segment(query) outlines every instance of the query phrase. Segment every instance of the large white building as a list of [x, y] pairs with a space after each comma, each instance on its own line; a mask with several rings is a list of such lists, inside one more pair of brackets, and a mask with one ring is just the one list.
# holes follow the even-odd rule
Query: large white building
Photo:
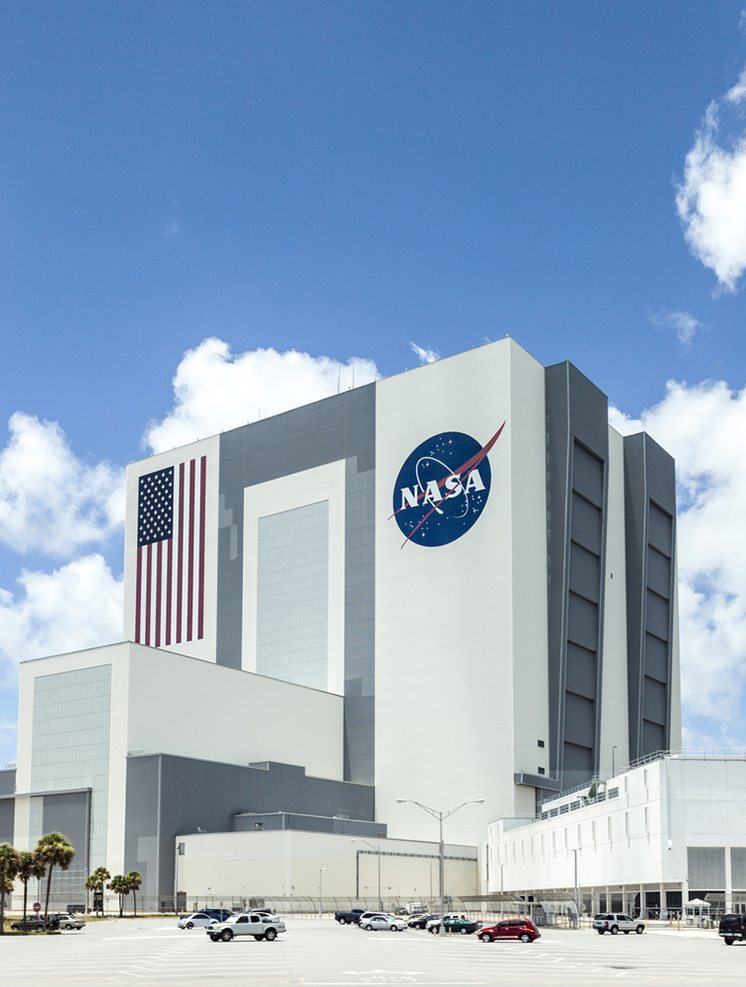
[[[147, 894], [166, 897], [174, 887], [173, 839], [180, 833], [235, 830], [238, 815], [254, 811], [304, 814], [358, 823], [361, 835], [425, 841], [437, 839], [437, 823], [406, 798], [442, 809], [470, 802], [447, 822], [446, 840], [476, 847], [494, 817], [531, 816], [542, 797], [610, 771], [614, 753], [620, 762], [680, 744], [674, 461], [645, 434], [623, 437], [609, 427], [607, 397], [568, 362], [545, 368], [509, 338], [130, 465], [127, 474], [124, 645], [28, 662], [22, 667], [19, 756], [15, 777], [0, 777], [0, 829], [22, 847], [50, 827], [82, 834], [86, 869], [105, 863], [145, 874]], [[207, 823], [191, 812], [194, 804], [215, 806]], [[262, 775], [250, 764], [276, 762]]]
[[653, 916], [679, 914], [690, 899], [707, 901], [715, 910], [746, 911], [746, 755], [709, 752], [698, 755], [675, 753], [654, 756], [606, 781], [545, 800], [537, 817], [500, 819], [490, 824], [483, 862], [483, 887], [490, 893], [515, 893], [538, 902], [562, 889], [574, 900], [576, 887], [579, 907], [586, 912], [627, 911]]

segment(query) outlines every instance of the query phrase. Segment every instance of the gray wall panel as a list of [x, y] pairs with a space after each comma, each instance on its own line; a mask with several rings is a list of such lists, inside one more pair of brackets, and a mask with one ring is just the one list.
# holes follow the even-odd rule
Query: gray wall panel
[[232, 831], [234, 814], [241, 812], [291, 812], [331, 817], [335, 815], [374, 821], [374, 792], [372, 787], [306, 776], [303, 768], [274, 763], [258, 766], [231, 765], [164, 755], [129, 757], [127, 764], [127, 812], [125, 842], [125, 870], [137, 870], [144, 876], [143, 895], [169, 899], [173, 896], [174, 868], [174, 839], [176, 835], [197, 832], [198, 828], [210, 832]]
[[572, 542], [570, 548], [570, 590], [597, 604], [599, 600], [601, 577], [599, 556]]
[[564, 788], [584, 782], [598, 770], [600, 722], [601, 655], [607, 489], [608, 433], [608, 406], [606, 396], [568, 362], [546, 368], [548, 588], [548, 644], [550, 719], [550, 770]]
[[594, 651], [583, 648], [571, 642], [568, 642], [567, 649], [568, 660], [567, 664], [566, 687], [568, 691], [595, 701], [597, 691], [597, 681], [598, 675], [597, 670], [596, 655]]
[[675, 559], [675, 476], [673, 459], [645, 433], [624, 437], [626, 575], [628, 640], [629, 739], [630, 760], [670, 746], [670, 725], [672, 642]]
[[[375, 563], [375, 385], [371, 384], [220, 435], [220, 492], [221, 508], [218, 546], [217, 663], [240, 668], [242, 648], [243, 509], [244, 488], [340, 460], [346, 463], [345, 546], [345, 778], [362, 783], [373, 783], [373, 716]], [[367, 702], [349, 703], [367, 692]]]
[[84, 884], [89, 872], [90, 812], [90, 792], [76, 792], [43, 796], [42, 833], [58, 832], [64, 835], [75, 849], [75, 856], [66, 872], [56, 868], [53, 875], [52, 892], [58, 905], [61, 897], [66, 899], [65, 904], [85, 901], [85, 891]]
[[12, 845], [14, 841], [14, 824], [15, 804], [14, 799], [0, 799], [0, 843], [7, 842]]
[[703, 891], [710, 890], [725, 890], [725, 857], [726, 847], [687, 847], [688, 865], [688, 879], [690, 888]]
[[0, 795], [13, 794], [15, 791], [15, 783], [16, 773], [15, 769], [5, 769], [0, 771]]

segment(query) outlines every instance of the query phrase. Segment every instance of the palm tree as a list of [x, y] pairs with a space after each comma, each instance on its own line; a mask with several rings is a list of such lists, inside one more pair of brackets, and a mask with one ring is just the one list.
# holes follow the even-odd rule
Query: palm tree
[[119, 917], [121, 918], [123, 914], [124, 900], [124, 896], [128, 894], [130, 890], [130, 886], [127, 877], [123, 875], [115, 875], [111, 880], [109, 884], [109, 889], [116, 893], [119, 897]]
[[136, 893], [140, 888], [142, 884], [142, 878], [139, 872], [135, 871], [130, 871], [126, 876], [129, 888], [133, 895], [133, 900], [134, 914], [136, 918]]
[[99, 910], [99, 902], [101, 905], [101, 911], [103, 911], [103, 893], [106, 881], [111, 880], [111, 875], [106, 867], [100, 866], [93, 871], [85, 881], [85, 890], [94, 892], [94, 907], [97, 914]]
[[5, 895], [13, 890], [13, 881], [18, 871], [20, 860], [18, 851], [8, 843], [0, 843], [0, 934], [4, 934]]
[[46, 867], [43, 861], [38, 855], [36, 851], [21, 851], [19, 854], [20, 862], [17, 874], [18, 879], [20, 879], [24, 886], [23, 909], [23, 918], [26, 919], [27, 913], [28, 882], [31, 878], [42, 879], [45, 875], [46, 871]]
[[36, 852], [47, 867], [47, 884], [45, 904], [45, 923], [48, 919], [48, 912], [53, 869], [57, 865], [62, 871], [67, 870], [75, 854], [75, 850], [65, 836], [57, 832], [52, 832], [41, 837], [37, 845]]

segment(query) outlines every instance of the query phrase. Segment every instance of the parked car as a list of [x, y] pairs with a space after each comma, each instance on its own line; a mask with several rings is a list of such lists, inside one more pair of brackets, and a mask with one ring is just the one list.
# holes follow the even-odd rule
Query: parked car
[[540, 933], [532, 921], [525, 919], [511, 919], [499, 922], [493, 925], [481, 928], [478, 934], [478, 939], [484, 942], [491, 942], [499, 940], [516, 939], [526, 943], [532, 942], [541, 937]]
[[593, 924], [593, 928], [602, 936], [606, 931], [615, 936], [620, 930], [626, 934], [634, 931], [638, 934], [642, 934], [645, 929], [645, 923], [640, 919], [634, 919], [626, 913], [602, 913], [595, 916]]
[[407, 924], [402, 919], [387, 913], [371, 913], [361, 920], [359, 924], [361, 928], [368, 932], [385, 930], [397, 932], [403, 931], [407, 928]]
[[350, 911], [338, 911], [334, 913], [334, 919], [341, 924], [357, 924], [361, 915], [367, 910], [363, 909], [353, 909]]
[[232, 911], [225, 909], [220, 909], [204, 908], [200, 910], [199, 914], [207, 915], [208, 917], [217, 921], [226, 921], [234, 914]]
[[75, 915], [68, 912], [69, 913], [55, 913], [49, 917], [57, 920], [59, 929], [70, 930], [80, 930], [84, 928], [86, 923]]
[[721, 919], [719, 925], [719, 936], [723, 938], [726, 945], [731, 945], [736, 941], [742, 941], [746, 940], [746, 915], [736, 914], [725, 914]]
[[439, 919], [441, 915], [433, 913], [425, 914], [418, 915], [410, 919], [407, 927], [419, 929], [425, 929], [429, 921], [435, 919]]
[[449, 934], [458, 933], [462, 935], [472, 934], [480, 928], [480, 923], [472, 921], [462, 916], [456, 917], [444, 918], [442, 924], [437, 921], [430, 926], [428, 931], [434, 934], [438, 934], [442, 931]]
[[236, 938], [252, 936], [258, 941], [274, 941], [279, 933], [287, 931], [284, 922], [275, 916], [268, 916], [249, 913], [242, 913], [222, 923], [215, 923], [206, 931], [212, 942], [228, 942]]
[[206, 913], [201, 911], [184, 916], [179, 919], [177, 924], [178, 928], [190, 930], [195, 927], [200, 927], [207, 928], [216, 920]]
[[252, 908], [245, 913], [247, 914], [264, 916], [272, 918], [279, 918], [275, 911], [271, 909], [263, 908]]
[[[460, 913], [447, 913], [442, 916], [442, 923], [452, 919], [461, 919], [467, 922], [467, 916]], [[428, 931], [432, 931], [433, 927], [441, 925], [441, 916], [435, 916], [426, 922], [426, 927]]]
[[44, 915], [29, 915], [24, 919], [20, 919], [11, 923], [11, 929], [15, 931], [36, 932], [55, 930], [59, 928], [59, 922], [50, 914], [46, 923], [44, 920]]

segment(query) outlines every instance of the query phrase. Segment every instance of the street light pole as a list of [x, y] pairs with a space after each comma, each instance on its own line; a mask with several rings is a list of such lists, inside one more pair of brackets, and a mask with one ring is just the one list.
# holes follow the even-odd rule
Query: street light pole
[[352, 843], [362, 843], [376, 852], [377, 856], [378, 897], [379, 901], [379, 911], [383, 912], [381, 876], [381, 851], [380, 847], [377, 847], [365, 840], [360, 838], [354, 838], [349, 841]]
[[439, 821], [439, 869], [440, 891], [440, 923], [441, 931], [445, 931], [443, 923], [443, 917], [445, 913], [444, 864], [443, 821], [467, 805], [472, 804], [482, 804], [485, 800], [481, 798], [467, 800], [448, 810], [439, 810], [412, 799], [403, 799], [397, 798], [396, 803], [401, 804], [408, 803], [416, 805]]
[[578, 871], [578, 849], [574, 849], [573, 851], [574, 857], [574, 894], [576, 913], [576, 920], [579, 926], [579, 919], [580, 915], [579, 908]]
[[615, 752], [617, 748], [618, 750], [618, 745], [614, 745], [612, 748], [612, 779], [615, 775]]
[[323, 885], [322, 883], [323, 873], [327, 868], [322, 866], [319, 871], [319, 913], [318, 917], [322, 919], [322, 906], [323, 892], [322, 894]]

